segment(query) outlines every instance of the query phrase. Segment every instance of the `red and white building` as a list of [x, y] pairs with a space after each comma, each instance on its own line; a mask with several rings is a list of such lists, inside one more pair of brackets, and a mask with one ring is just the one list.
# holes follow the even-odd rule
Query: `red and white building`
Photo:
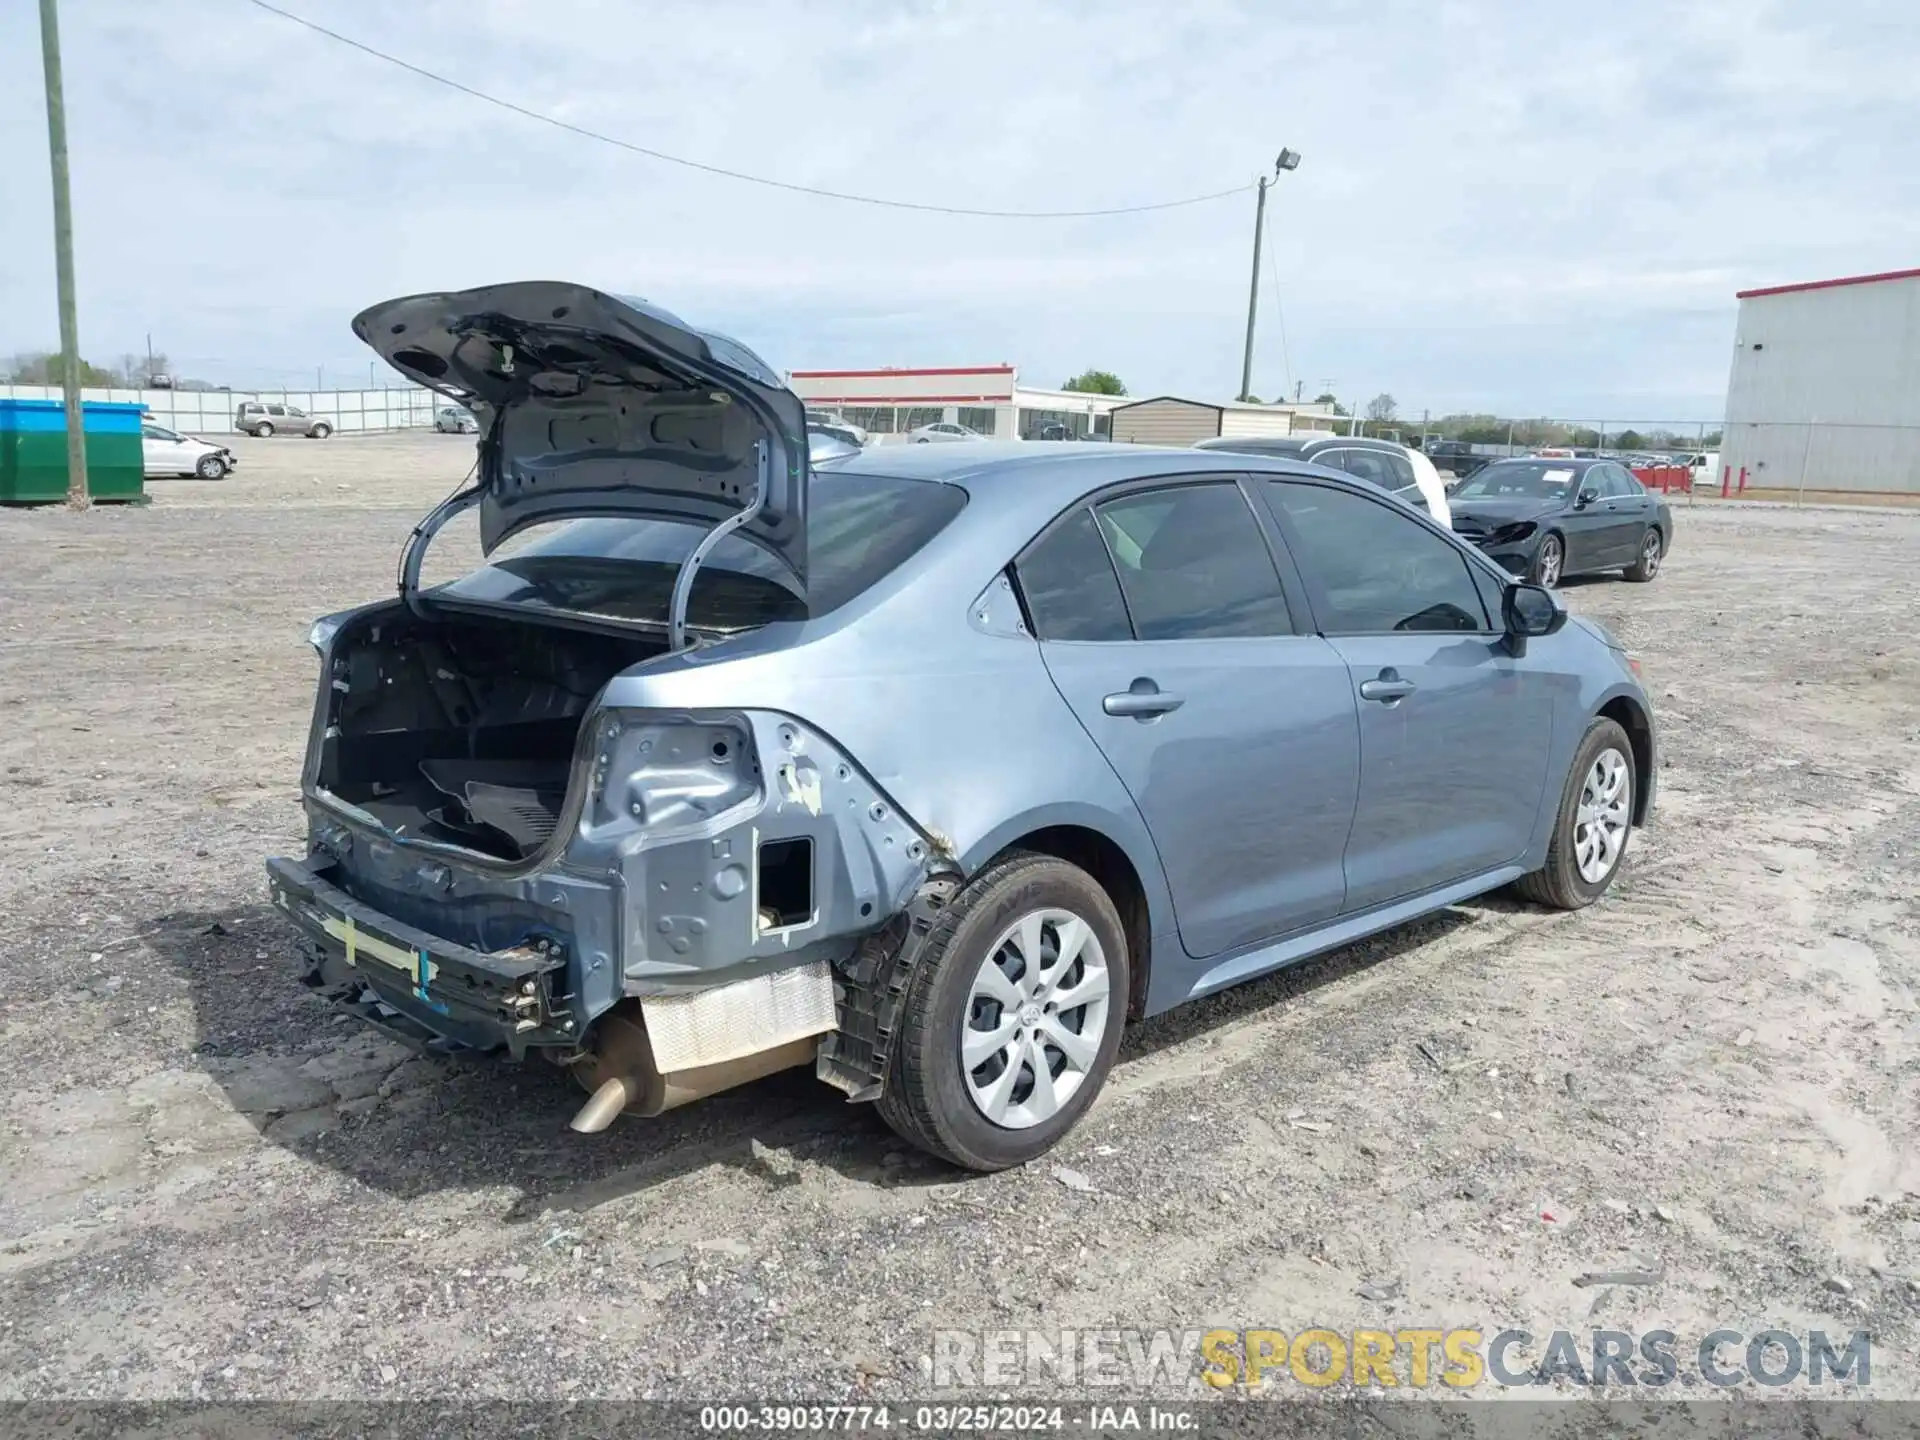
[[1108, 438], [1111, 410], [1126, 403], [1126, 398], [1021, 386], [1015, 366], [1002, 364], [970, 367], [791, 371], [787, 382], [811, 409], [834, 413], [869, 432], [878, 443], [893, 441], [926, 424], [957, 424], [993, 439], [1059, 438], [1058, 426], [1073, 438]]

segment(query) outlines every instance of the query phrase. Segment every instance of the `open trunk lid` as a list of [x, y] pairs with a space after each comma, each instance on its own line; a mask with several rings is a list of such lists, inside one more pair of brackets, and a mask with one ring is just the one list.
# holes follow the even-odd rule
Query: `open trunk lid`
[[407, 378], [469, 407], [480, 423], [479, 525], [482, 548], [489, 554], [512, 535], [540, 522], [606, 516], [679, 520], [711, 528], [733, 520], [733, 532], [774, 556], [798, 596], [806, 597], [806, 500], [810, 453], [803, 404], [752, 351], [727, 337], [698, 330], [643, 299], [615, 296], [572, 283], [533, 281], [403, 297], [373, 305], [354, 318], [354, 332]]

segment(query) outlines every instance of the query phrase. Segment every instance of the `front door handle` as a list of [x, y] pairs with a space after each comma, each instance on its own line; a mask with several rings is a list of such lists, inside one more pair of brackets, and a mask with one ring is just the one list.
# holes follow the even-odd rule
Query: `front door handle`
[[1135, 679], [1128, 691], [1112, 693], [1105, 696], [1102, 702], [1104, 713], [1117, 717], [1130, 717], [1146, 720], [1168, 713], [1180, 707], [1185, 702], [1183, 697], [1160, 690], [1151, 679]]
[[1362, 699], [1392, 705], [1414, 692], [1416, 688], [1415, 683], [1401, 678], [1396, 670], [1390, 667], [1382, 670], [1377, 678], [1362, 682], [1359, 687], [1359, 693]]

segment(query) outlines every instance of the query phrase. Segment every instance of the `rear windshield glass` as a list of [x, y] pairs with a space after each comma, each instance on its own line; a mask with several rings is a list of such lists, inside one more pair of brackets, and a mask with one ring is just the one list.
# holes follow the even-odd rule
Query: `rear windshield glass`
[[[944, 483], [819, 471], [810, 479], [807, 522], [808, 600], [793, 595], [778, 563], [752, 543], [729, 535], [704, 558], [689, 600], [688, 622], [698, 628], [729, 631], [832, 612], [872, 586], [919, 550], [964, 508], [966, 492]], [[601, 518], [569, 522], [436, 592], [447, 596], [647, 621], [665, 620], [677, 570], [706, 532], [701, 527], [680, 522], [632, 518]]]

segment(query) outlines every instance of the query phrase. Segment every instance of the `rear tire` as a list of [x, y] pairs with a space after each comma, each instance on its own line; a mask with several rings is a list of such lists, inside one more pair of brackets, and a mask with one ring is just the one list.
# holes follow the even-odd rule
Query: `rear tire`
[[1643, 540], [1639, 556], [1635, 563], [1624, 571], [1624, 579], [1638, 583], [1651, 582], [1659, 572], [1664, 553], [1665, 539], [1657, 527], [1649, 527]]
[[252, 432], [256, 438], [269, 438], [275, 433], [275, 428], [270, 422], [262, 421], [257, 423]]
[[[1556, 909], [1575, 910], [1595, 903], [1608, 889], [1619, 871], [1630, 838], [1636, 787], [1632, 749], [1625, 731], [1613, 720], [1598, 716], [1588, 726], [1565, 781], [1544, 866], [1515, 882], [1515, 889], [1525, 898]], [[1620, 774], [1619, 789], [1611, 789], [1607, 777]]]
[[[881, 1117], [907, 1141], [958, 1166], [985, 1173], [1023, 1164], [1052, 1149], [1093, 1103], [1117, 1055], [1130, 992], [1130, 959], [1118, 913], [1104, 889], [1084, 871], [1051, 856], [1016, 851], [987, 868], [953, 898], [935, 925], [907, 990], [879, 1105]], [[1082, 1066], [1051, 1041], [1056, 1035], [1084, 1058]], [[1054, 997], [1088, 996], [1078, 1005], [1058, 1009]], [[971, 1070], [963, 1058], [963, 1046], [981, 1057]], [[993, 990], [1022, 1002], [1003, 1009]], [[1036, 1063], [1048, 1071], [1046, 1086], [1039, 1085]], [[1008, 1036], [998, 1048], [987, 1037]]]

